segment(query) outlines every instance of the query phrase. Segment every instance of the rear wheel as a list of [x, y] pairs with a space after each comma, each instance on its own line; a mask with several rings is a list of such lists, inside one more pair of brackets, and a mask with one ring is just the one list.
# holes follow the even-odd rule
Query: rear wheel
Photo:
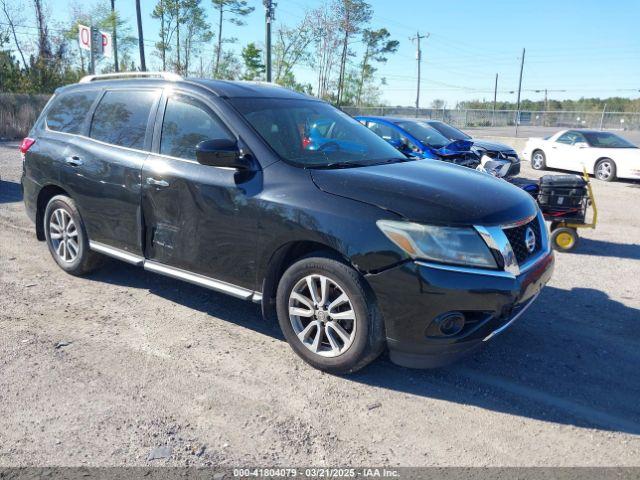
[[535, 150], [532, 154], [531, 165], [534, 170], [542, 170], [546, 169], [546, 156], [542, 150]]
[[551, 243], [554, 249], [560, 251], [570, 251], [575, 247], [578, 242], [578, 235], [576, 229], [568, 227], [558, 227], [552, 231], [550, 237]]
[[609, 182], [615, 180], [616, 176], [616, 166], [614, 161], [610, 159], [606, 158], [598, 161], [595, 167], [595, 176], [600, 180]]
[[44, 216], [44, 228], [47, 244], [52, 257], [60, 267], [68, 273], [75, 275], [83, 275], [97, 268], [101, 263], [103, 257], [89, 249], [88, 237], [81, 217], [73, 200], [65, 195], [57, 195], [52, 198], [47, 205]]
[[351, 373], [360, 369], [375, 359], [384, 348], [384, 337], [382, 320], [374, 301], [359, 273], [352, 268], [329, 256], [315, 255], [300, 260], [287, 269], [280, 281], [277, 293], [278, 320], [285, 337], [292, 348], [301, 358], [314, 367], [335, 374]]

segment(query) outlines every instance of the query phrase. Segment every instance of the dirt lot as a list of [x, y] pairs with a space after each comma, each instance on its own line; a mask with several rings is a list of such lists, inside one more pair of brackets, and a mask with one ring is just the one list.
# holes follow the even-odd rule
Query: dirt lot
[[[344, 378], [322, 374], [301, 363], [283, 340], [276, 326], [264, 323], [257, 306], [113, 261], [89, 278], [75, 278], [62, 272], [50, 257], [45, 244], [37, 241], [22, 204], [19, 183], [20, 160], [14, 144], [0, 144], [0, 466], [53, 465], [378, 465], [543, 466], [609, 465], [640, 466], [640, 183], [594, 184], [602, 219], [596, 231], [583, 231], [582, 243], [575, 253], [557, 255], [556, 274], [537, 302], [519, 322], [476, 355], [455, 366], [435, 371], [400, 369], [383, 357], [360, 373]], [[172, 447], [169, 459], [147, 460], [152, 449], [164, 445]]]

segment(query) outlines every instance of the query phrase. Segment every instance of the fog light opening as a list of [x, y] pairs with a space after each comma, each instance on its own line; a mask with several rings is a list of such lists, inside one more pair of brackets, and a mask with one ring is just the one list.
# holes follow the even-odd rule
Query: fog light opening
[[449, 312], [439, 318], [435, 321], [438, 327], [440, 334], [444, 336], [452, 336], [456, 335], [462, 331], [465, 325], [465, 316], [460, 312]]

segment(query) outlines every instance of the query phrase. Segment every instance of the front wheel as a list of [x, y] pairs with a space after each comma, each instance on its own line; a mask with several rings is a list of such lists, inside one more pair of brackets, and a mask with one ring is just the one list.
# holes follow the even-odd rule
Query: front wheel
[[535, 150], [532, 154], [531, 165], [534, 170], [542, 170], [546, 169], [546, 157], [543, 151], [539, 150]]
[[276, 301], [279, 323], [285, 337], [292, 348], [300, 357], [315, 368], [335, 374], [351, 373], [362, 368], [375, 359], [384, 349], [384, 330], [381, 316], [360, 274], [352, 268], [329, 256], [315, 255], [300, 260], [287, 269], [279, 282]]
[[610, 159], [606, 158], [601, 160], [596, 164], [595, 169], [595, 176], [600, 180], [609, 182], [615, 180], [616, 176], [616, 165], [614, 161]]

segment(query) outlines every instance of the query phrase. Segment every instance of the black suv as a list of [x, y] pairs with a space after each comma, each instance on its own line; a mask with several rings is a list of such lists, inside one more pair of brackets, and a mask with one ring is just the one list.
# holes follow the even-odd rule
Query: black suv
[[94, 76], [58, 90], [21, 146], [24, 161], [22, 182], [26, 209], [35, 222], [37, 238], [46, 241], [54, 260], [67, 272], [81, 276], [99, 265], [104, 255], [260, 304], [267, 319], [277, 317], [285, 338], [300, 357], [317, 368], [336, 373], [351, 372], [363, 367], [388, 347], [392, 360], [406, 366], [439, 366], [475, 349], [511, 324], [528, 307], [551, 276], [553, 264], [546, 228], [538, 207], [528, 194], [504, 181], [456, 165], [409, 160], [370, 130], [327, 103], [270, 84], [184, 79], [167, 74], [143, 74], [142, 78]]

